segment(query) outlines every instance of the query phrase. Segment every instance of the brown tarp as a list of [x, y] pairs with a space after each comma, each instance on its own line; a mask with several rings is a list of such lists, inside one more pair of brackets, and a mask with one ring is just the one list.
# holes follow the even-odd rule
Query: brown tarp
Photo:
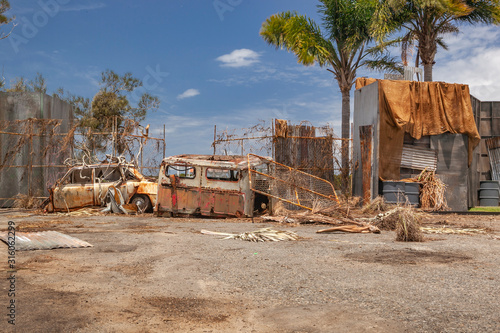
[[288, 135], [287, 136], [288, 128], [288, 124], [286, 120], [276, 119], [275, 120], [275, 133], [276, 137], [286, 138]]
[[461, 84], [452, 84], [441, 82], [427, 82], [380, 80], [369, 78], [357, 78], [356, 83], [356, 90], [377, 81], [378, 81], [379, 97], [380, 128], [379, 157], [379, 176], [384, 180], [399, 180], [401, 159], [404, 137], [404, 133], [407, 132], [414, 138], [419, 140], [422, 136], [437, 135], [445, 133], [461, 133], [468, 136], [468, 162], [470, 167], [473, 151], [480, 141], [480, 137], [475, 123], [468, 86]]

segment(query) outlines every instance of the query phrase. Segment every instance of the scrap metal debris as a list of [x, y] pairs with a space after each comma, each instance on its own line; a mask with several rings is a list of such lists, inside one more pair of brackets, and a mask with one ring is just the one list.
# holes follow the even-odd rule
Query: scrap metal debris
[[201, 234], [227, 236], [222, 239], [239, 239], [247, 241], [255, 242], [274, 241], [293, 240], [297, 240], [299, 237], [295, 232], [287, 231], [274, 230], [270, 228], [264, 228], [251, 232], [245, 232], [240, 234], [236, 234], [216, 232], [205, 230], [201, 230]]
[[[116, 187], [112, 185], [108, 189], [106, 196], [107, 201], [108, 199], [107, 207], [101, 211], [104, 213], [109, 212], [123, 214], [134, 214], [139, 212], [137, 205], [133, 204], [126, 204], [122, 194]], [[141, 213], [144, 211], [140, 211]]]
[[[42, 232], [15, 232], [15, 247], [16, 251], [39, 250], [43, 250], [61, 248], [75, 248], [92, 247], [93, 245], [79, 239], [54, 231], [46, 231]], [[9, 237], [8, 232], [0, 232], [0, 239], [8, 245]]]

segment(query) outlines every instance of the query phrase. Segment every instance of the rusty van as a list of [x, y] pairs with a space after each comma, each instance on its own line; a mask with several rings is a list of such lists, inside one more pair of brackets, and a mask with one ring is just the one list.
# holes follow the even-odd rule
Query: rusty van
[[154, 212], [159, 216], [194, 215], [216, 217], [252, 217], [255, 211], [263, 212], [268, 208], [269, 202], [268, 197], [252, 191], [249, 182], [249, 167], [264, 170], [269, 166], [261, 159], [255, 157], [239, 156], [205, 155], [178, 155], [165, 158], [161, 164], [158, 182], [157, 200]]

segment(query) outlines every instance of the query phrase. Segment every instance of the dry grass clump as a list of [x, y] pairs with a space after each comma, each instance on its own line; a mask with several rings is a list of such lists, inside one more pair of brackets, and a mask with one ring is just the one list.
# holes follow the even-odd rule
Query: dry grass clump
[[373, 200], [368, 204], [364, 206], [363, 207], [361, 211], [364, 214], [370, 214], [384, 212], [388, 210], [388, 205], [384, 200], [382, 196], [379, 196]]
[[297, 211], [295, 211], [287, 209], [282, 201], [276, 200], [277, 201], [273, 202], [273, 212], [271, 212], [275, 215], [280, 215], [287, 216], [295, 213], [296, 215]]
[[378, 219], [374, 222], [372, 224], [377, 227], [381, 230], [386, 230], [391, 231], [396, 230], [397, 225], [399, 220], [399, 212], [396, 212], [382, 219]]
[[35, 197], [22, 194], [18, 194], [15, 198], [13, 203], [13, 207], [15, 208], [28, 209], [34, 209], [39, 208], [41, 204], [41, 200]]
[[436, 211], [441, 211], [448, 210], [447, 202], [445, 196], [445, 191], [447, 186], [437, 177], [434, 171], [423, 170], [419, 175], [415, 177], [410, 179], [406, 179], [405, 181], [409, 181], [418, 182], [422, 184], [420, 195], [420, 204], [422, 209], [426, 209]]
[[413, 242], [422, 242], [424, 238], [422, 232], [420, 228], [420, 220], [414, 210], [410, 208], [403, 208], [396, 213], [398, 217], [396, 227], [396, 241]]

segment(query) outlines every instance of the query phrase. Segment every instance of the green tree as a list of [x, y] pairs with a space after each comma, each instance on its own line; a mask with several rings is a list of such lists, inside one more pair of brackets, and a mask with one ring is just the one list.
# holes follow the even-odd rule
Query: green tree
[[22, 76], [18, 77], [11, 81], [10, 88], [6, 89], [7, 92], [30, 92], [47, 93], [46, 80], [41, 73], [37, 73], [34, 79], [28, 80]]
[[[101, 73], [100, 89], [95, 95], [92, 100], [86, 98], [65, 93], [64, 89], [59, 89], [56, 95], [72, 104], [75, 115], [79, 121], [79, 127], [82, 135], [87, 136], [88, 128], [95, 132], [109, 133], [113, 129], [120, 135], [117, 142], [117, 150], [118, 154], [122, 154], [125, 148], [125, 143], [119, 138], [123, 138], [123, 134], [131, 131], [138, 127], [140, 122], [144, 120], [148, 112], [155, 111], [159, 108], [160, 102], [158, 98], [147, 93], [143, 93], [140, 97], [135, 93], [138, 88], [142, 87], [142, 81], [132, 76], [131, 72], [120, 75], [111, 70], [107, 70]], [[109, 139], [109, 135], [103, 135], [99, 141], [92, 137], [87, 137], [87, 141], [92, 142], [92, 146], [97, 149], [104, 149], [104, 143]]]
[[[413, 0], [409, 1], [395, 0], [380, 1], [372, 25], [372, 32], [382, 44], [392, 44], [397, 43], [401, 44], [403, 60], [406, 60], [406, 52], [413, 43], [417, 48], [417, 64], [420, 59], [424, 69], [424, 81], [432, 81], [432, 71], [438, 46], [447, 49], [447, 45], [443, 42], [443, 34], [459, 32], [458, 23], [476, 24], [480, 23], [491, 24], [500, 24], [500, 0]], [[402, 31], [404, 35], [390, 42], [383, 41], [388, 36]]]
[[[317, 64], [322, 67], [326, 67], [334, 76], [338, 83], [342, 96], [342, 127], [341, 132], [342, 140], [342, 175], [344, 190], [347, 190], [349, 167], [350, 107], [350, 91], [355, 81], [357, 70], [366, 64], [373, 68], [395, 70], [394, 60], [385, 55], [381, 54], [379, 49], [370, 49], [366, 46], [372, 39], [370, 32], [371, 19], [376, 9], [376, 1], [364, 0], [359, 1], [351, 0], [320, 0], [319, 10], [322, 20], [324, 31], [312, 19], [294, 12], [283, 12], [270, 16], [262, 25], [260, 34], [267, 43], [281, 49], [285, 49], [295, 54], [299, 63], [307, 66]], [[376, 60], [368, 61], [367, 56], [376, 56]]]
[[[10, 10], [10, 5], [9, 1], [5, 0], [0, 0], [0, 26], [6, 25], [12, 22], [15, 18], [16, 17], [8, 17], [6, 14], [7, 11]], [[0, 40], [3, 39], [7, 38], [12, 32], [15, 26], [15, 23], [8, 33], [2, 32], [0, 32]]]
[[5, 91], [9, 92], [25, 92], [30, 91], [27, 80], [22, 76], [20, 77], [18, 77], [11, 81], [10, 87]]

